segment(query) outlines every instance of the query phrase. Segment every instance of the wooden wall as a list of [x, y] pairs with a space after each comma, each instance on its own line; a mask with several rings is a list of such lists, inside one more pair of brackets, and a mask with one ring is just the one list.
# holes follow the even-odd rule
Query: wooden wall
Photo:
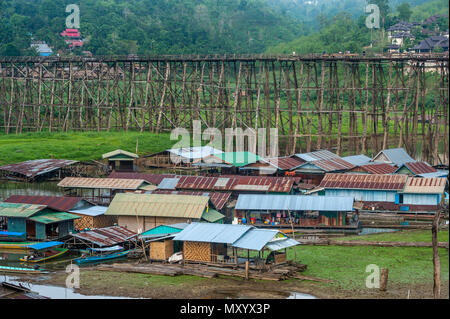
[[145, 231], [161, 225], [168, 225], [178, 223], [188, 223], [195, 220], [193, 220], [186, 218], [164, 217], [149, 217], [139, 216], [137, 219], [136, 216], [118, 216], [118, 225], [125, 227], [133, 231], [138, 231], [139, 227], [143, 231]]

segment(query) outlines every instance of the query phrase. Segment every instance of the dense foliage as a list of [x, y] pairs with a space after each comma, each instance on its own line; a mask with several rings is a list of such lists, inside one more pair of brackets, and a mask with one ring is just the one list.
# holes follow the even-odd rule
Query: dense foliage
[[[0, 55], [16, 56], [37, 54], [29, 47], [32, 39], [46, 42], [61, 55], [73, 53], [79, 54], [83, 51], [90, 51], [95, 55], [126, 54], [207, 54], [272, 52], [277, 53], [311, 53], [347, 51], [358, 52], [366, 50], [379, 52], [389, 43], [383, 30], [370, 30], [365, 27], [365, 4], [374, 3], [380, 7], [382, 18], [382, 27], [386, 29], [400, 20], [421, 21], [435, 14], [448, 15], [448, 0], [237, 0], [16, 0], [0, 1]], [[60, 34], [65, 28], [66, 6], [72, 3], [79, 4], [81, 16], [80, 32], [86, 41], [83, 47], [71, 53]], [[433, 28], [445, 29], [448, 24], [448, 18], [438, 20]], [[416, 34], [416, 41], [422, 40], [422, 35]]]
[[264, 0], [90, 0], [13, 0], [0, 2], [0, 55], [9, 55], [28, 54], [31, 36], [37, 40], [45, 41], [58, 50], [67, 47], [59, 34], [65, 29], [65, 20], [68, 15], [65, 11], [67, 4], [79, 4], [81, 16], [80, 32], [87, 41], [82, 50], [88, 50], [95, 54], [150, 54], [154, 53], [167, 54], [197, 53], [201, 54], [212, 53], [252, 53], [265, 51], [267, 47], [291, 40], [303, 34], [305, 30], [300, 23], [270, 8]]
[[[368, 3], [372, 3], [377, 4], [380, 8], [380, 13], [382, 17], [382, 24], [380, 29], [368, 29], [365, 24], [366, 15], [361, 15], [355, 19], [349, 12], [341, 12], [331, 18], [324, 16], [320, 16], [319, 23], [319, 31], [311, 34], [302, 36], [290, 42], [280, 44], [272, 48], [268, 49], [268, 52], [275, 53], [284, 53], [288, 54], [294, 52], [299, 54], [314, 53], [348, 51], [360, 53], [364, 51], [380, 53], [389, 43], [385, 30], [400, 21], [410, 21], [422, 22], [426, 19], [437, 14], [445, 16], [438, 19], [433, 23], [426, 27], [430, 30], [448, 30], [449, 18], [448, 20], [449, 5], [447, 0], [434, 0], [415, 6], [410, 5], [411, 1], [396, 2], [385, 0], [368, 0]], [[419, 28], [412, 32], [415, 36], [415, 41], [407, 45], [412, 45], [416, 44], [421, 40], [428, 36], [421, 33]], [[392, 3], [399, 3], [395, 8]]]

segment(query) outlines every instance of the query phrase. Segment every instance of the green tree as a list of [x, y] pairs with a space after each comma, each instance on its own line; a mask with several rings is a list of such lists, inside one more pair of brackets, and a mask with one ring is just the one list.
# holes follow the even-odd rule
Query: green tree
[[405, 21], [409, 21], [412, 14], [412, 11], [410, 5], [406, 2], [404, 2], [398, 6], [397, 9], [398, 16], [400, 20]]

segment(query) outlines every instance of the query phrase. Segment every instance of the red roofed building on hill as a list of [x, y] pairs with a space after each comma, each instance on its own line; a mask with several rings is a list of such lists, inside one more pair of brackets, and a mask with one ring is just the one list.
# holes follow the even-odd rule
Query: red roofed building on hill
[[69, 45], [69, 48], [79, 47], [83, 46], [84, 42], [78, 29], [67, 29], [60, 33], [61, 36], [65, 38], [65, 42]]

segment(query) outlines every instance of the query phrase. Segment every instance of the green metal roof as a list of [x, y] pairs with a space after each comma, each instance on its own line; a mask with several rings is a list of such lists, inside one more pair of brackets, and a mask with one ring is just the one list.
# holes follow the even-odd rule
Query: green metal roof
[[45, 212], [41, 212], [29, 218], [29, 219], [39, 223], [48, 224], [65, 221], [68, 220], [72, 220], [80, 218], [79, 216], [73, 214], [62, 212], [52, 212], [49, 211]]
[[44, 205], [26, 204], [14, 203], [10, 203], [0, 202], [0, 216], [3, 217], [21, 217], [25, 218], [29, 217], [46, 208], [48, 206]]
[[212, 209], [207, 209], [209, 210], [205, 210], [202, 216], [202, 219], [212, 223], [216, 222], [224, 218], [225, 216], [216, 210]]
[[260, 158], [259, 156], [251, 152], [226, 152], [219, 154], [215, 154], [214, 156], [220, 159], [226, 163], [230, 164], [236, 167], [240, 167], [257, 162]]
[[168, 234], [177, 233], [182, 231], [182, 229], [177, 228], [165, 225], [161, 225], [154, 228], [144, 232], [141, 234], [142, 236], [159, 235], [163, 235]]

